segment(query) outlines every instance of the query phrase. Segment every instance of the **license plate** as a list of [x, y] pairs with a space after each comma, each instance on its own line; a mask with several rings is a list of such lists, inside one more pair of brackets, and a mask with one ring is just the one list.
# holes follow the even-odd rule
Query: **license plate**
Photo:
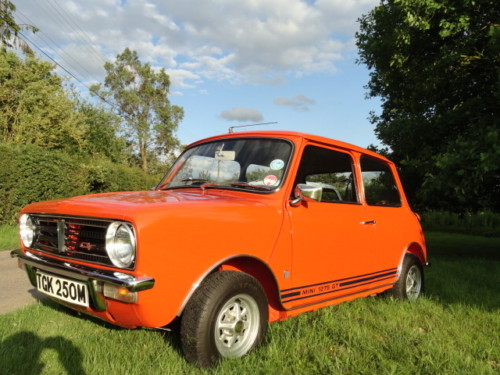
[[82, 282], [67, 279], [47, 274], [39, 271], [36, 273], [37, 281], [37, 290], [43, 293], [61, 300], [82, 306], [89, 307], [89, 295], [87, 285]]

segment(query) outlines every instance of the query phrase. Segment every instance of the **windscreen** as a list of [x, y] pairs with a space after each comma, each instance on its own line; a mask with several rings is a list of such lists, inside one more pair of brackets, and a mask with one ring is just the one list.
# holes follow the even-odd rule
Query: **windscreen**
[[243, 139], [225, 139], [198, 145], [187, 150], [181, 155], [167, 175], [160, 184], [158, 189], [170, 189], [194, 187], [208, 188], [214, 186], [219, 188], [242, 189], [253, 191], [273, 191], [280, 187], [286, 173], [292, 150], [292, 146], [289, 141], [271, 138], [247, 138]]

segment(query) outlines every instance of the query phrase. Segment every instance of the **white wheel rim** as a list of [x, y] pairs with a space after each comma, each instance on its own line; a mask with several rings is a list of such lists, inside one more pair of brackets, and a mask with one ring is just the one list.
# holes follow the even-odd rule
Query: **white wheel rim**
[[420, 270], [418, 266], [412, 265], [408, 271], [406, 278], [406, 292], [407, 298], [411, 301], [416, 300], [419, 296], [421, 291], [422, 285], [422, 275]]
[[258, 304], [252, 297], [246, 294], [239, 294], [229, 299], [223, 306], [217, 317], [214, 330], [216, 347], [222, 357], [231, 358], [240, 357], [246, 354], [253, 346], [258, 335], [260, 324], [260, 316]]

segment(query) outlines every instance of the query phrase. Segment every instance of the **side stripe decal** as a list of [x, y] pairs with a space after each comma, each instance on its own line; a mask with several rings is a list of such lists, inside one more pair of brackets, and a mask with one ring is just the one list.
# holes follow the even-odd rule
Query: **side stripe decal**
[[319, 283], [303, 286], [288, 289], [280, 290], [282, 303], [286, 303], [294, 301], [332, 293], [336, 293], [345, 290], [354, 288], [372, 283], [389, 279], [397, 275], [398, 271], [397, 268], [393, 268], [372, 273]]

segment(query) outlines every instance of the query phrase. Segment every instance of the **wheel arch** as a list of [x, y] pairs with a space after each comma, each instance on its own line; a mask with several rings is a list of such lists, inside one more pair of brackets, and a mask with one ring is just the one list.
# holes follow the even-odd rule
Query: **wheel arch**
[[405, 256], [409, 254], [416, 256], [419, 260], [421, 262], [422, 266], [426, 265], [427, 261], [426, 253], [424, 249], [420, 244], [416, 242], [411, 242], [407, 247], [404, 252], [403, 256], [401, 260], [401, 266]]
[[[193, 285], [190, 291], [185, 298], [177, 314], [180, 318], [185, 307], [194, 293], [206, 278], [211, 274], [218, 271], [229, 270], [243, 272], [255, 278], [260, 283], [266, 294], [266, 295], [270, 309], [276, 312], [283, 311], [284, 309], [279, 299], [279, 289], [277, 281], [272, 271], [265, 262], [258, 258], [248, 255], [237, 255], [220, 261], [207, 270]], [[277, 317], [272, 320], [279, 319]]]

